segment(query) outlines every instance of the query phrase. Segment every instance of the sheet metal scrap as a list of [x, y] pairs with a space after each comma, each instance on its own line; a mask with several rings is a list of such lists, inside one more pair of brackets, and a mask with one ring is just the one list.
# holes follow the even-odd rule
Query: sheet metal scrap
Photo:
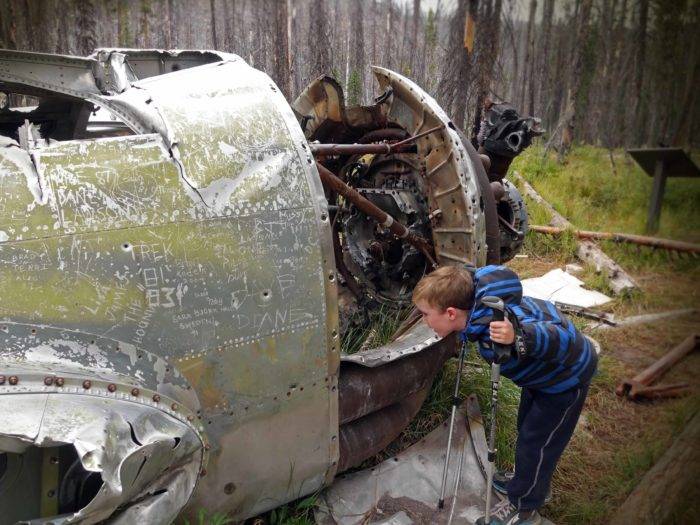
[[[446, 524], [454, 503], [453, 520], [454, 525], [473, 525], [484, 512], [486, 484], [485, 467], [487, 446], [483, 423], [476, 396], [472, 394], [458, 409], [459, 419], [454, 431], [455, 448], [452, 453], [448, 473], [449, 481], [445, 507], [442, 511], [437, 509], [449, 426], [444, 423], [421, 440], [402, 452], [374, 467], [338, 477], [334, 484], [321, 494], [321, 502], [315, 512], [316, 524], [323, 525], [436, 525]], [[462, 463], [460, 482], [456, 500], [453, 493], [460, 459]], [[551, 521], [544, 519], [542, 525], [553, 525]], [[499, 500], [504, 496], [494, 493]]]
[[[437, 509], [447, 437], [448, 426], [443, 424], [420, 441], [404, 451], [372, 468], [339, 477], [322, 495], [322, 501], [315, 520], [321, 525], [347, 525], [391, 523], [395, 522], [409, 525], [446, 523], [454, 494], [447, 494], [445, 509], [441, 511]], [[461, 424], [456, 425], [453, 438], [456, 444], [448, 474], [449, 488], [453, 487], [458, 465], [458, 458], [463, 455], [463, 466], [454, 523], [473, 523], [483, 512], [483, 499], [486, 488], [483, 466], [486, 460], [487, 447], [481, 416], [476, 398], [471, 395], [459, 410]]]
[[622, 381], [615, 390], [618, 396], [624, 396], [633, 400], [661, 398], [682, 396], [687, 393], [690, 385], [686, 383], [680, 383], [664, 385], [654, 385], [667, 371], [691, 352], [698, 348], [700, 341], [700, 334], [691, 334], [682, 342], [633, 378]]

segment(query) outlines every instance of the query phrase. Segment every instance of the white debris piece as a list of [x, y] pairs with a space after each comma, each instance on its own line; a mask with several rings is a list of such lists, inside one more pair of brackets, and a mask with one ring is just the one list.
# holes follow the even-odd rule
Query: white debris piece
[[523, 290], [523, 295], [540, 299], [588, 308], [604, 304], [612, 300], [611, 298], [599, 292], [583, 289], [583, 281], [559, 269], [555, 269], [540, 277], [522, 280]]

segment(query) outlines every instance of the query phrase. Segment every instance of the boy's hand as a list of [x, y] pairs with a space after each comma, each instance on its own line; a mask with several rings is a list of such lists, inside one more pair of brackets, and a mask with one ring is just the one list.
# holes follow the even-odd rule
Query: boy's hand
[[492, 321], [490, 324], [490, 337], [491, 341], [500, 344], [509, 345], [513, 343], [515, 339], [515, 335], [513, 325], [509, 320], [506, 319], [502, 321]]

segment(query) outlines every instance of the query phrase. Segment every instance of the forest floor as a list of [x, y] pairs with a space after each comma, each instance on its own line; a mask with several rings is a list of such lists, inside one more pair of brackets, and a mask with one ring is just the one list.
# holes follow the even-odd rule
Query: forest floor
[[[636, 403], [615, 396], [615, 386], [624, 378], [632, 377], [692, 333], [700, 331], [700, 314], [695, 314], [652, 324], [588, 331], [602, 346], [598, 373], [593, 380], [585, 408], [574, 436], [554, 474], [552, 499], [542, 513], [559, 525], [607, 522], [646, 472], [659, 459], [693, 414], [700, 410], [700, 352], [693, 352], [664, 376], [661, 383], [690, 382], [691, 394], [683, 398]], [[557, 164], [553, 154], [545, 157], [540, 147], [529, 148], [513, 165], [556, 210], [581, 229], [643, 234], [652, 182], [622, 150], [613, 152], [593, 147], [574, 148], [564, 165]], [[700, 309], [700, 265], [697, 258], [656, 250], [604, 242], [601, 247], [638, 281], [639, 291], [617, 298], [600, 309], [621, 317], [691, 307]], [[700, 196], [700, 180], [670, 179], [667, 185], [658, 236], [694, 242], [700, 242], [700, 215], [696, 209]], [[369, 463], [379, 462], [420, 439], [448, 417], [457, 361], [452, 359], [442, 370], [418, 416], [396, 441]], [[575, 260], [575, 242], [569, 234], [555, 238], [529, 232], [521, 255], [507, 264], [523, 278], [538, 276]], [[506, 378], [501, 388], [497, 438], [499, 467], [512, 468], [519, 389]], [[473, 352], [466, 367], [461, 395], [476, 393], [486, 420], [490, 410], [489, 367]], [[312, 524], [314, 496], [266, 514], [268, 524]], [[614, 297], [604, 277], [588, 266], [581, 277], [587, 287]], [[698, 501], [680, 504], [676, 522], [700, 523], [700, 506]], [[550, 216], [535, 203], [527, 201], [531, 224], [547, 224]], [[391, 333], [397, 321], [393, 318], [374, 333]], [[573, 319], [579, 328], [585, 328], [586, 320]]]

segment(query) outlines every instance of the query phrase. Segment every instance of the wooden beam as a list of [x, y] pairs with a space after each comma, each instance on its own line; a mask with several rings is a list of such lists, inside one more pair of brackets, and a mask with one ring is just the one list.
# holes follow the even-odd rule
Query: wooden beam
[[614, 242], [623, 242], [681, 252], [691, 253], [696, 254], [700, 253], [700, 245], [691, 243], [667, 239], [623, 233], [604, 232], [580, 230], [567, 230], [568, 229], [552, 226], [529, 225], [530, 230], [540, 233], [552, 235], [558, 235], [567, 231], [571, 231], [572, 234], [581, 239], [604, 240], [610, 240]]

